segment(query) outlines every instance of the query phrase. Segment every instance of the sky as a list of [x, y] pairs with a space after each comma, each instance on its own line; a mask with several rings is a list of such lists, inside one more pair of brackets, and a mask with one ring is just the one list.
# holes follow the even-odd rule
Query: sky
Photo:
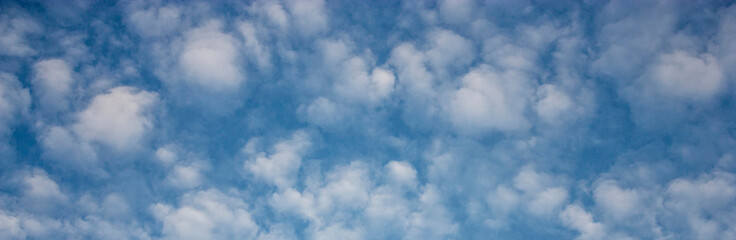
[[0, 239], [408, 239], [736, 239], [736, 5], [733, 1], [647, 0], [575, 1], [525, 0], [355, 1], [329, 0], [181, 1], [0, 1]]

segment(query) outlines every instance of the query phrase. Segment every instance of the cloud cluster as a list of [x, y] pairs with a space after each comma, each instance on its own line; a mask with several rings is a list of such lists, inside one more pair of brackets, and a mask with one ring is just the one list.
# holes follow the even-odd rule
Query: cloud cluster
[[0, 239], [491, 239], [736, 239], [736, 157], [734, 76], [736, 65], [736, 4], [714, 1], [511, 1], [438, 0], [370, 3], [314, 0], [259, 0], [247, 2], [136, 1], [112, 3], [0, 3]]

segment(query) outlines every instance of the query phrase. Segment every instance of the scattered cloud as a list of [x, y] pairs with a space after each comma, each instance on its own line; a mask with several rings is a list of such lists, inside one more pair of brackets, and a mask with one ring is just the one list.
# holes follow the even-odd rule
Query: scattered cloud
[[736, 171], [733, 103], [736, 62], [736, 5], [717, 1], [636, 2], [632, 1], [487, 1], [459, 0], [384, 2], [373, 3], [313, 0], [261, 0], [246, 2], [135, 1], [115, 4], [74, 1], [64, 6], [53, 3], [26, 4], [0, 3], [0, 182], [0, 239], [417, 239], [563, 239], [736, 239]]

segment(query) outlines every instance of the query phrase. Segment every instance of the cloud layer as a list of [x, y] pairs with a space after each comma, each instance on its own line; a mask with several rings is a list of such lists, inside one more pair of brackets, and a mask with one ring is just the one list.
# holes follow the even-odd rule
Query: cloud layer
[[718, 1], [558, 1], [552, 2], [447, 0], [366, 3], [316, 0], [259, 0], [245, 3], [227, 1], [199, 2], [138, 1], [109, 3], [69, 2], [0, 3], [0, 232], [1, 239], [520, 239], [736, 239], [736, 123], [734, 86], [736, 62], [736, 5]]

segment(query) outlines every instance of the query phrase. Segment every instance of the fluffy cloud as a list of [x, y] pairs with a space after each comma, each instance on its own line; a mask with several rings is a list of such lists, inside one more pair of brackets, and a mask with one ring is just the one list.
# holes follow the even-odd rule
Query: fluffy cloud
[[34, 200], [51, 201], [61, 201], [66, 199], [66, 196], [61, 192], [57, 183], [49, 178], [46, 173], [41, 170], [36, 170], [23, 177], [23, 182], [26, 188], [25, 191], [25, 195], [30, 198]]
[[251, 58], [255, 59], [254, 62], [263, 70], [269, 70], [271, 67], [271, 56], [270, 49], [260, 42], [257, 30], [253, 23], [247, 21], [240, 23], [239, 30], [241, 34], [244, 39], [244, 48]]
[[667, 198], [665, 205], [685, 222], [690, 229], [689, 235], [696, 239], [702, 239], [725, 238], [736, 236], [736, 225], [732, 224], [730, 219], [736, 211], [734, 204], [736, 197], [736, 177], [733, 173], [716, 172], [709, 174], [705, 174], [696, 179], [689, 179], [679, 178], [671, 182], [667, 188]]
[[604, 209], [605, 213], [610, 215], [617, 220], [623, 220], [637, 213], [640, 209], [640, 197], [638, 191], [631, 189], [621, 189], [615, 181], [608, 180], [601, 183], [594, 191], [594, 198], [596, 202], [596, 205], [600, 206]]
[[567, 94], [554, 85], [543, 85], [538, 88], [537, 92], [539, 99], [535, 105], [535, 109], [539, 117], [546, 122], [556, 123], [561, 119], [565, 119], [565, 115], [570, 114], [575, 107], [575, 104]]
[[16, 77], [8, 73], [0, 72], [0, 136], [7, 134], [11, 128], [11, 124], [13, 124], [24, 115], [28, 113], [27, 112], [31, 102], [30, 95], [28, 89], [23, 88], [21, 84]]
[[21, 16], [14, 16], [7, 14], [0, 15], [0, 54], [4, 55], [21, 57], [35, 54], [36, 50], [31, 46], [26, 37], [31, 34], [38, 33], [42, 30], [41, 26], [32, 19]]
[[462, 78], [463, 87], [454, 92], [447, 108], [450, 120], [458, 131], [466, 134], [493, 131], [517, 131], [529, 129], [530, 124], [525, 115], [529, 103], [530, 91], [529, 80], [522, 73], [513, 72], [498, 73], [486, 66], [484, 66], [473, 70]]
[[394, 89], [395, 77], [393, 71], [385, 67], [376, 66], [372, 63], [370, 54], [356, 54], [352, 42], [341, 39], [328, 39], [320, 41], [317, 45], [320, 51], [325, 69], [329, 69], [328, 76], [334, 83], [332, 89], [335, 94], [333, 98], [349, 104], [366, 105], [373, 106], [378, 105], [383, 101], [390, 96]]
[[226, 91], [239, 88], [240, 84], [245, 81], [243, 74], [239, 67], [238, 43], [233, 37], [221, 31], [221, 23], [216, 21], [212, 21], [202, 26], [188, 31], [185, 37], [185, 42], [178, 59], [179, 66], [183, 73], [184, 80], [199, 87], [217, 91]]
[[690, 100], [707, 100], [713, 97], [723, 89], [723, 74], [719, 65], [718, 61], [714, 56], [707, 54], [697, 57], [682, 51], [674, 51], [676, 52], [659, 55], [657, 63], [648, 70], [647, 78], [651, 78], [653, 90], [665, 96], [670, 96]]
[[204, 180], [201, 172], [204, 167], [199, 164], [195, 163], [190, 165], [178, 165], [173, 168], [171, 172], [167, 178], [168, 182], [175, 187], [179, 188], [186, 189], [194, 188], [202, 184], [203, 180]]
[[443, 20], [449, 23], [458, 24], [463, 23], [467, 23], [473, 19], [473, 14], [475, 9], [475, 5], [473, 1], [465, 0], [445, 0], [440, 2], [439, 7], [439, 13]]
[[576, 230], [580, 232], [580, 235], [576, 239], [584, 240], [603, 239], [606, 237], [605, 229], [603, 225], [593, 220], [593, 216], [578, 205], [568, 205], [560, 214], [560, 218], [563, 223]]
[[252, 219], [248, 205], [239, 198], [233, 196], [229, 196], [214, 189], [200, 191], [190, 192], [183, 195], [177, 208], [168, 204], [158, 203], [151, 206], [151, 210], [156, 219], [163, 224], [162, 234], [164, 239], [191, 239], [236, 238], [247, 239], [254, 238], [259, 228]]
[[178, 28], [182, 17], [181, 9], [174, 5], [166, 5], [168, 6], [156, 7], [152, 7], [141, 9], [136, 9], [129, 15], [128, 20], [139, 34], [146, 37], [155, 37], [165, 35], [170, 33]]
[[0, 239], [475, 239], [482, 238], [517, 239], [736, 239], [736, 186], [733, 131], [735, 7], [708, 1], [639, 2], [635, 1], [517, 1], [511, 2], [450, 0], [365, 3], [315, 0], [261, 0], [244, 3], [133, 2], [106, 4], [71, 3], [75, 11], [59, 11], [59, 4], [4, 4], [0, 19], [0, 189]]
[[53, 110], [62, 111], [68, 109], [68, 97], [71, 92], [74, 85], [74, 81], [71, 68], [67, 62], [61, 59], [49, 59], [36, 62], [34, 65], [34, 74], [33, 85], [34, 93], [43, 107]]
[[118, 150], [122, 150], [140, 146], [140, 143], [146, 132], [153, 128], [153, 123], [149, 112], [158, 99], [157, 94], [145, 91], [138, 90], [131, 87], [117, 87], [110, 90], [106, 93], [95, 96], [85, 110], [81, 111], [78, 115], [78, 122], [72, 126], [73, 131], [81, 140], [96, 142], [104, 144]]
[[441, 75], [445, 74], [445, 71], [450, 71], [459, 69], [468, 65], [473, 61], [475, 55], [471, 42], [467, 39], [451, 31], [443, 29], [438, 29], [430, 32], [427, 36], [429, 43], [429, 48], [426, 52], [426, 57], [429, 64]]
[[[304, 35], [313, 35], [325, 30], [329, 24], [324, 0], [308, 0], [306, 1], [290, 0], [286, 2], [286, 6], [290, 13], [291, 13], [295, 30]], [[283, 19], [277, 9], [271, 9], [268, 13], [270, 18], [277, 20], [276, 22], [281, 23], [281, 19]]]
[[309, 137], [305, 131], [297, 131], [288, 139], [282, 141], [274, 145], [271, 151], [267, 152], [251, 153], [252, 159], [245, 161], [245, 170], [257, 178], [264, 181], [282, 188], [291, 186], [294, 182], [301, 165], [302, 157], [307, 151], [311, 144]]
[[97, 155], [94, 149], [90, 143], [81, 140], [71, 132], [65, 128], [57, 126], [47, 128], [45, 133], [40, 136], [41, 140], [41, 144], [44, 148], [44, 155], [49, 158], [65, 159], [69, 159], [75, 162], [86, 164], [93, 162], [97, 159]]

